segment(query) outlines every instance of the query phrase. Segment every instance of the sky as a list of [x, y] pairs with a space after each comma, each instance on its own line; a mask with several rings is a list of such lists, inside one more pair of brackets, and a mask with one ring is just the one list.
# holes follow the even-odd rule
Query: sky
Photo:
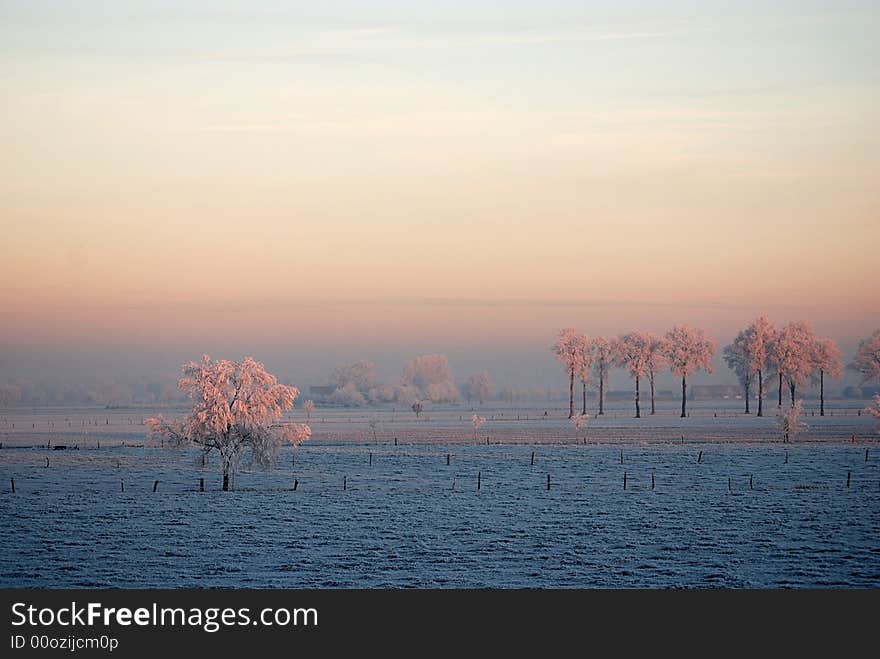
[[0, 378], [35, 373], [176, 373], [181, 361], [202, 355], [261, 358], [271, 370], [313, 383], [342, 362], [368, 357], [387, 375], [398, 373], [404, 359], [421, 353], [446, 352], [458, 376], [487, 367], [503, 377], [549, 383], [560, 376], [548, 349], [561, 326], [607, 336], [633, 329], [661, 332], [678, 321], [703, 327], [723, 346], [754, 316], [765, 313], [778, 323], [804, 318], [851, 353], [859, 339], [880, 326], [880, 300], [875, 287], [880, 236], [880, 9], [875, 2], [550, 1], [314, 2], [191, 1], [63, 2], [0, 0]]

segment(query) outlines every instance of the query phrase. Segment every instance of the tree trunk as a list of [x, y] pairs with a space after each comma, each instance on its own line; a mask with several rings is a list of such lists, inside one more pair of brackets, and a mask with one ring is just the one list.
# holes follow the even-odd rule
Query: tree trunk
[[820, 370], [820, 416], [824, 416], [824, 370]]
[[637, 375], [635, 378], [635, 404], [636, 412], [635, 417], [640, 419], [640, 397], [639, 382], [639, 378]]
[[604, 415], [604, 374], [600, 373], [599, 384], [599, 415]]
[[582, 387], [583, 401], [582, 414], [586, 415], [587, 411], [587, 396], [586, 381], [582, 379]]
[[572, 369], [570, 373], [570, 396], [569, 417], [567, 418], [572, 418], [574, 414], [573, 413], [574, 379], [574, 369]]
[[750, 383], [747, 381], [744, 386], [745, 392], [745, 414], [750, 414], [750, 402], [749, 397], [750, 387]]
[[758, 409], [757, 416], [762, 418], [763, 414], [763, 398], [764, 394], [763, 389], [763, 374], [761, 369], [757, 370], [758, 376]]
[[223, 475], [223, 483], [222, 490], [225, 491], [229, 491], [229, 474], [228, 470], [224, 470]]
[[778, 406], [782, 407], [783, 387], [783, 374], [779, 372], [778, 381], [779, 379], [778, 392]]
[[795, 384], [794, 382], [790, 382], [790, 393], [792, 407], [795, 403]]
[[655, 414], [655, 384], [654, 375], [652, 371], [650, 374], [650, 381], [651, 403], [651, 410], [650, 414], [653, 415]]
[[686, 417], [686, 379], [683, 375], [682, 380], [682, 406], [681, 417], [684, 418]]

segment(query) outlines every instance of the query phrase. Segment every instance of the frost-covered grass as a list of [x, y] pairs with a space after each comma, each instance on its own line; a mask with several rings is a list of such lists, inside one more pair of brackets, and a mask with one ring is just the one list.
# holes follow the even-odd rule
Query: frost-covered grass
[[[692, 418], [681, 420], [671, 413], [635, 421], [616, 405], [607, 417], [591, 418], [578, 437], [561, 410], [518, 411], [490, 407], [429, 409], [418, 422], [411, 411], [315, 410], [313, 439], [292, 452], [286, 448], [273, 471], [244, 470], [235, 475], [234, 492], [222, 493], [216, 459], [202, 467], [198, 452], [145, 442], [143, 431], [126, 411], [111, 411], [111, 424], [93, 426], [86, 438], [57, 427], [64, 414], [0, 413], [16, 430], [0, 428], [0, 512], [5, 538], [0, 587], [190, 586], [315, 587], [847, 586], [880, 587], [876, 554], [880, 547], [880, 448], [871, 418], [863, 416], [804, 417], [810, 428], [792, 444], [782, 444], [775, 417], [743, 418], [695, 404]], [[52, 444], [80, 442], [80, 450], [53, 451], [30, 446], [48, 438]], [[108, 417], [102, 410], [65, 411], [71, 419]], [[487, 417], [474, 444], [472, 414]], [[55, 418], [57, 428], [31, 428], [28, 418], [48, 424]], [[205, 478], [207, 492], [198, 492], [198, 478]], [[377, 419], [375, 441], [369, 421]]]
[[[590, 417], [577, 434], [567, 416], [567, 405], [558, 402], [547, 406], [486, 404], [429, 405], [418, 418], [406, 405], [356, 408], [316, 408], [311, 417], [312, 437], [308, 444], [376, 441], [381, 443], [443, 443], [474, 443], [473, 416], [478, 415], [486, 419], [478, 429], [478, 443], [484, 443], [487, 435], [491, 443], [569, 443], [586, 436], [588, 442], [665, 443], [680, 442], [683, 434], [686, 442], [767, 442], [781, 440], [775, 401], [765, 402], [765, 417], [742, 414], [741, 401], [698, 401], [689, 403], [689, 418], [681, 419], [677, 401], [658, 401], [658, 414], [635, 419], [630, 401], [615, 401], [608, 404], [606, 415], [598, 416], [591, 400]], [[0, 442], [7, 446], [27, 446], [50, 443], [90, 447], [129, 444], [161, 445], [159, 438], [148, 438], [143, 420], [161, 413], [168, 417], [184, 415], [184, 409], [156, 409], [48, 408], [41, 410], [13, 408], [0, 411]], [[826, 404], [826, 417], [820, 417], [815, 402], [806, 401], [802, 419], [809, 426], [797, 437], [800, 442], [835, 442], [855, 438], [864, 441], [880, 440], [876, 420], [862, 410], [869, 401], [849, 401]], [[305, 413], [298, 407], [284, 419], [305, 421]]]

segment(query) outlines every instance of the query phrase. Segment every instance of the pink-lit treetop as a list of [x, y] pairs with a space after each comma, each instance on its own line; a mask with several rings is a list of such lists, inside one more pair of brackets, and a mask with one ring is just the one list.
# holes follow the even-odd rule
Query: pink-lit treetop
[[584, 383], [588, 382], [590, 374], [592, 354], [591, 353], [592, 342], [589, 336], [585, 334], [578, 334], [575, 339], [575, 358], [576, 376]]
[[880, 328], [869, 337], [860, 342], [854, 360], [848, 367], [860, 374], [863, 382], [880, 380]]
[[815, 352], [817, 340], [814, 330], [807, 322], [797, 321], [788, 324], [779, 332], [773, 345], [773, 361], [777, 369], [791, 385], [802, 386], [815, 370]]
[[649, 362], [651, 358], [651, 337], [645, 332], [633, 331], [616, 338], [613, 342], [613, 351], [614, 361], [617, 366], [627, 369], [632, 377], [642, 377], [647, 373]]
[[841, 376], [843, 371], [842, 354], [836, 343], [831, 338], [822, 338], [817, 340], [814, 346], [814, 369], [819, 370], [833, 378], [837, 378]]
[[704, 370], [709, 373], [715, 372], [711, 362], [716, 350], [716, 343], [707, 337], [704, 330], [686, 325], [677, 325], [667, 332], [665, 338], [665, 353], [671, 372], [680, 377], [687, 377], [700, 370]]
[[774, 343], [778, 333], [771, 321], [766, 316], [760, 316], [751, 322], [743, 332], [744, 338], [742, 349], [748, 357], [748, 367], [751, 372], [765, 372], [768, 368]]
[[556, 342], [553, 347], [553, 351], [557, 359], [565, 368], [568, 373], [576, 373], [579, 354], [579, 340], [577, 331], [572, 328], [565, 328], [560, 331]]
[[206, 354], [201, 362], [189, 362], [183, 366], [183, 376], [178, 383], [178, 388], [187, 393], [192, 403], [192, 411], [182, 420], [166, 420], [161, 416], [145, 420], [151, 433], [162, 435], [180, 443], [192, 443], [202, 447], [207, 452], [215, 450], [220, 454], [224, 476], [224, 489], [226, 489], [229, 473], [235, 469], [242, 455], [249, 453], [253, 462], [262, 466], [270, 465], [282, 443], [288, 442], [296, 446], [308, 439], [311, 431], [308, 425], [297, 423], [280, 423], [284, 412], [292, 408], [299, 391], [296, 387], [279, 384], [275, 376], [267, 372], [262, 364], [249, 357], [240, 362], [222, 359], [214, 361]]

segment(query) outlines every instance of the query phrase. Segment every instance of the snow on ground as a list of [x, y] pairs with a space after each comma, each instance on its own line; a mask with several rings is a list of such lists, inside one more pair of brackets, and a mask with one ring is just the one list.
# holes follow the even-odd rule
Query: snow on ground
[[[743, 418], [731, 404], [725, 407], [695, 403], [691, 418], [681, 419], [665, 408], [661, 416], [634, 420], [629, 409], [615, 404], [605, 418], [591, 418], [577, 438], [562, 410], [538, 408], [474, 407], [487, 420], [474, 443], [470, 406], [428, 408], [419, 421], [411, 411], [341, 409], [316, 411], [313, 438], [294, 452], [285, 449], [272, 472], [244, 468], [235, 477], [233, 492], [221, 493], [216, 459], [202, 464], [197, 450], [169, 448], [145, 437], [140, 420], [154, 411], [82, 409], [0, 410], [0, 511], [6, 546], [0, 566], [0, 587], [538, 587], [801, 586], [880, 587], [880, 448], [872, 420], [849, 409], [824, 418], [806, 416], [810, 428], [798, 443], [781, 444], [775, 418]], [[46, 442], [80, 448], [47, 451]], [[206, 493], [199, 492], [198, 479], [205, 478]], [[378, 420], [375, 439], [369, 423]]]

